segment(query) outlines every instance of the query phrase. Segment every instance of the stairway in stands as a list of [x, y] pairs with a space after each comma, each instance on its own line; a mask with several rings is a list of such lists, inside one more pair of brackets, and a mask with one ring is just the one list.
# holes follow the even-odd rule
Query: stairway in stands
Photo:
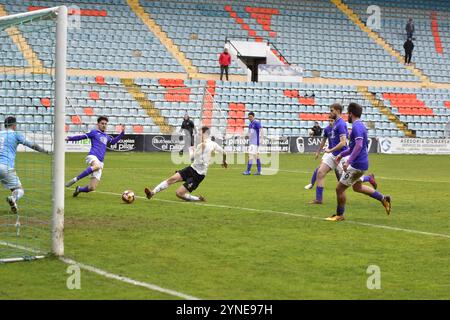
[[175, 58], [185, 69], [189, 76], [189, 77], [193, 78], [197, 77], [198, 71], [196, 67], [192, 63], [173, 41], [173, 40], [169, 38], [166, 32], [162, 31], [161, 27], [159, 26], [149, 13], [146, 12], [144, 8], [140, 5], [139, 0], [127, 0], [127, 2], [133, 11], [142, 21], [149, 29], [154, 35], [158, 37], [160, 41]]
[[[404, 58], [401, 53], [396, 50], [377, 33], [372, 30], [368, 27], [365, 24], [353, 10], [348, 6], [340, 0], [330, 0], [335, 6], [353, 22], [372, 39], [386, 51], [394, 57], [401, 63], [404, 64]], [[405, 65], [405, 68], [412, 72], [416, 76], [419, 78], [424, 85], [430, 85], [430, 79], [419, 69], [412, 65]]]
[[410, 130], [409, 130], [407, 125], [398, 119], [384, 103], [382, 100], [376, 98], [374, 94], [368, 91], [368, 87], [362, 86], [358, 86], [357, 91], [366, 99], [370, 102], [372, 106], [377, 108], [383, 114], [387, 116], [389, 120], [395, 124], [398, 129], [404, 132], [406, 137], [415, 137], [414, 133]]
[[128, 91], [139, 104], [147, 113], [151, 117], [153, 121], [160, 129], [163, 134], [172, 134], [173, 129], [168, 123], [166, 119], [160, 113], [158, 109], [154, 106], [153, 102], [148, 99], [145, 93], [141, 90], [140, 86], [135, 83], [133, 79], [121, 79], [122, 84], [125, 86]]

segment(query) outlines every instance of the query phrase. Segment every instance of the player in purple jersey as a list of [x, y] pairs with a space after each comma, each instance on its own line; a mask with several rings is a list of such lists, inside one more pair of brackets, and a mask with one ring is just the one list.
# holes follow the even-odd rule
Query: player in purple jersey
[[324, 180], [327, 173], [338, 168], [338, 165], [335, 161], [337, 155], [348, 149], [346, 142], [347, 134], [348, 136], [347, 126], [345, 122], [341, 117], [342, 111], [342, 107], [339, 103], [335, 103], [330, 106], [330, 117], [335, 121], [329, 137], [329, 144], [322, 159], [317, 175], [316, 198], [309, 203], [312, 204], [322, 204], [323, 200]]
[[[315, 159], [319, 159], [318, 158], [324, 147], [328, 141], [328, 145], [330, 145], [330, 141], [331, 131], [334, 123], [334, 119], [330, 117], [329, 120], [329, 126], [327, 126], [324, 130], [323, 134], [323, 138], [319, 147], [315, 154]], [[376, 190], [377, 188], [377, 184], [375, 180], [374, 174], [371, 174], [367, 176], [364, 176], [360, 178], [362, 182], [369, 182]], [[309, 184], [304, 187], [307, 190], [312, 189], [317, 179], [317, 173], [320, 167], [319, 165], [314, 171]], [[337, 180], [339, 181], [341, 174], [341, 170], [337, 170], [336, 168], [335, 172]], [[325, 158], [326, 154], [324, 154]]]
[[[332, 128], [335, 120], [330, 117], [329, 120], [329, 124], [323, 131], [323, 137], [322, 139], [319, 147], [315, 154], [315, 159], [317, 160], [320, 154], [325, 146], [326, 143], [330, 144], [329, 140], [331, 133]], [[317, 177], [317, 173], [320, 167], [319, 165], [314, 171], [309, 184], [304, 187], [306, 190], [312, 189], [316, 181]]]
[[244, 175], [251, 175], [251, 168], [254, 161], [256, 162], [257, 166], [257, 171], [254, 175], [261, 175], [261, 163], [259, 153], [259, 148], [261, 140], [262, 132], [262, 127], [260, 121], [256, 120], [253, 112], [248, 113], [248, 118], [250, 122], [248, 136], [249, 134], [249, 148], [248, 150], [249, 158], [247, 166], [247, 170], [242, 173]]
[[97, 129], [92, 130], [86, 134], [75, 136], [67, 137], [65, 141], [77, 141], [87, 139], [91, 139], [91, 148], [86, 158], [86, 162], [89, 166], [79, 175], [66, 183], [66, 188], [71, 186], [81, 179], [89, 175], [92, 175], [89, 185], [83, 187], [77, 186], [75, 191], [72, 196], [75, 197], [81, 192], [87, 193], [95, 190], [100, 180], [104, 164], [103, 163], [106, 151], [107, 144], [114, 145], [124, 136], [125, 127], [121, 124], [122, 130], [121, 132], [117, 137], [113, 138], [105, 133], [108, 122], [108, 117], [100, 116], [97, 120]]
[[381, 202], [389, 216], [391, 210], [391, 198], [387, 195], [385, 196], [368, 186], [363, 185], [360, 178], [369, 167], [368, 152], [368, 144], [367, 129], [361, 121], [362, 107], [356, 103], [349, 103], [348, 110], [349, 122], [352, 123], [352, 131], [350, 137], [350, 148], [337, 156], [336, 161], [338, 162], [345, 157], [350, 156], [343, 165], [344, 172], [336, 188], [337, 200], [337, 209], [335, 214], [325, 220], [332, 221], [340, 221], [344, 220], [344, 216], [346, 200], [345, 190], [352, 185], [354, 191], [360, 193], [367, 195]]

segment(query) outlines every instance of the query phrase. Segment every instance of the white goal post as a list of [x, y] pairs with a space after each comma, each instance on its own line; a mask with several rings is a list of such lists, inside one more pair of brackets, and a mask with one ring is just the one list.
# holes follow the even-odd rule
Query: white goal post
[[[42, 248], [37, 248], [20, 241], [12, 242], [0, 238], [0, 251], [2, 246], [9, 246], [21, 251], [29, 251], [28, 257], [14, 256], [0, 257], [0, 262], [12, 262], [40, 258], [50, 253], [59, 256], [64, 256], [64, 196], [65, 188], [64, 184], [65, 162], [65, 116], [66, 94], [66, 67], [67, 45], [68, 11], [66, 6], [55, 7], [0, 17], [0, 32], [3, 32], [5, 39], [11, 38], [19, 48], [18, 39], [26, 41], [27, 37], [22, 37], [23, 29], [32, 28], [35, 21], [53, 20], [56, 27], [55, 37], [52, 41], [55, 47], [52, 52], [54, 61], [49, 64], [40, 64], [39, 70], [28, 62], [24, 61], [22, 65], [7, 66], [8, 60], [2, 60], [0, 56], [0, 75], [6, 76], [22, 77], [20, 81], [28, 81], [27, 77], [34, 77], [38, 75], [50, 77], [53, 85], [51, 94], [54, 99], [54, 109], [52, 115], [53, 122], [49, 127], [49, 132], [52, 137], [52, 153], [53, 157], [50, 171], [52, 179], [51, 187], [52, 191], [51, 220], [47, 222], [51, 229], [51, 237], [48, 231], [48, 240], [43, 240], [49, 244]], [[6, 112], [1, 114], [1, 122], [11, 111], [5, 107]], [[33, 46], [27, 45], [31, 52]], [[24, 54], [24, 60], [30, 57]], [[18, 90], [23, 89], [20, 83]], [[35, 127], [41, 127], [39, 122]], [[32, 98], [20, 96], [21, 98]], [[23, 47], [18, 49], [23, 51]]]

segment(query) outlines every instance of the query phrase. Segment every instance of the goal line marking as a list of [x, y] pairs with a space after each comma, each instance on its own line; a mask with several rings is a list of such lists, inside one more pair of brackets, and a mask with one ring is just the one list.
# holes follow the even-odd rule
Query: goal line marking
[[61, 257], [60, 260], [66, 264], [75, 265], [83, 269], [93, 273], [97, 274], [106, 278], [113, 279], [119, 281], [136, 286], [143, 287], [151, 290], [156, 291], [177, 297], [184, 299], [191, 300], [200, 300], [202, 299], [189, 295], [170, 289], [165, 288], [149, 283], [136, 280], [123, 276], [114, 274], [104, 270], [88, 265], [81, 263], [65, 257]]
[[[81, 263], [66, 257], [60, 257], [59, 260], [67, 264], [75, 265], [85, 270], [90, 272], [95, 273], [106, 278], [112, 279], [136, 286], [143, 287], [150, 290], [159, 292], [184, 299], [191, 300], [202, 300], [196, 297], [179, 292], [174, 290], [161, 287], [154, 284], [149, 283], [136, 280], [123, 276], [114, 274], [104, 270], [88, 265]], [[10, 243], [2, 241], [0, 241], [0, 245], [2, 245], [38, 254], [45, 254], [40, 256], [36, 256], [36, 258], [44, 258], [46, 254], [40, 250], [38, 250], [20, 245]], [[25, 261], [21, 258], [14, 258], [12, 259], [5, 259], [4, 262], [8, 262]]]

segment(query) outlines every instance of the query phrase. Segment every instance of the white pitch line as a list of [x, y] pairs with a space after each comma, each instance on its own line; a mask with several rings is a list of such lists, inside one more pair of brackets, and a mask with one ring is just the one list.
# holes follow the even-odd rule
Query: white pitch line
[[[80, 268], [97, 274], [107, 278], [116, 280], [133, 285], [143, 287], [151, 290], [160, 292], [174, 296], [184, 299], [191, 300], [200, 300], [199, 298], [182, 293], [169, 289], [158, 286], [153, 284], [135, 280], [130, 278], [118, 275], [102, 270], [98, 268], [74, 261], [74, 260], [64, 257], [60, 257], [59, 260], [67, 264], [80, 266]], [[0, 245], [11, 247], [22, 250], [32, 252], [38, 254], [38, 253], [42, 254], [45, 252], [31, 248], [2, 241], [0, 241]], [[5, 263], [7, 261], [15, 262], [16, 261], [22, 261], [22, 259], [5, 259]], [[43, 258], [46, 256], [38, 256], [35, 258]]]
[[133, 285], [143, 287], [155, 291], [161, 292], [170, 295], [189, 300], [201, 300], [199, 298], [182, 293], [169, 289], [158, 286], [150, 283], [139, 281], [126, 277], [114, 274], [86, 264], [80, 263], [69, 258], [61, 257], [60, 260], [66, 264], [75, 265], [83, 269], [97, 274], [107, 278], [112, 279]]
[[2, 245], [18, 249], [20, 250], [32, 252], [38, 254], [46, 254], [43, 251], [27, 247], [11, 243], [2, 241], [0, 241], [0, 245]]
[[[152, 198], [152, 201], [157, 201], [180, 204], [190, 204], [208, 207], [222, 208], [239, 210], [244, 211], [258, 212], [267, 213], [279, 214], [293, 216], [315, 220], [326, 221], [325, 218], [323, 218], [312, 216], [296, 213], [279, 211], [263, 209], [252, 208], [240, 207], [225, 205], [215, 204], [211, 204], [195, 202], [186, 202], [171, 200]], [[347, 219], [345, 223], [347, 223], [383, 229], [396, 231], [400, 231], [417, 234], [439, 237], [446, 238], [450, 239], [450, 235], [437, 233], [427, 232], [418, 230], [395, 227], [388, 226], [384, 225], [373, 224], [355, 221], [348, 221]], [[109, 195], [119, 196], [122, 194], [110, 192], [102, 192], [96, 191], [96, 192]], [[140, 196], [135, 196], [138, 198], [146, 199], [146, 197]]]
[[[1, 241], [0, 240], [0, 245], [1, 245], [21, 250], [26, 251], [41, 255], [38, 255], [34, 256], [34, 259], [42, 259], [46, 257], [45, 252], [35, 249], [7, 242]], [[20, 262], [25, 260], [25, 258], [21, 257], [17, 257], [19, 258], [10, 258], [0, 259], [0, 262], [7, 263], [16, 262]]]

